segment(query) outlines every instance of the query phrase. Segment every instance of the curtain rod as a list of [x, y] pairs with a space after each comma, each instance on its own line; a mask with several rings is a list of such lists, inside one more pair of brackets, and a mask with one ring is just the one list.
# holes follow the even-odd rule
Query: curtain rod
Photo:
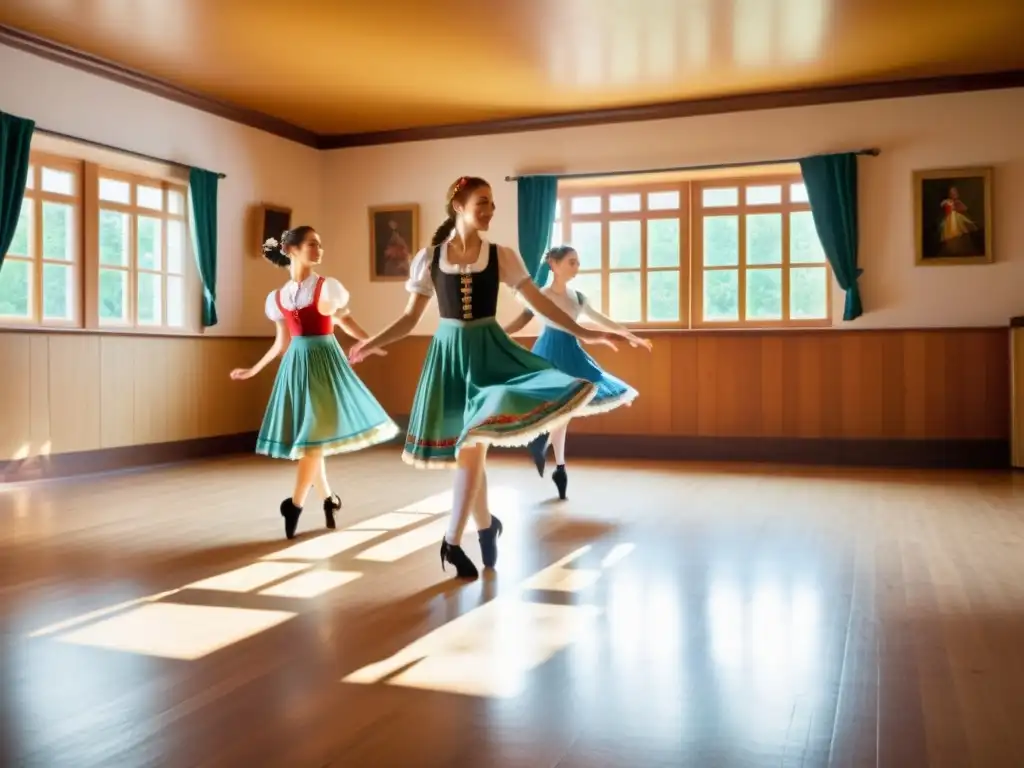
[[[756, 166], [790, 164], [798, 162], [804, 158], [793, 158], [777, 159], [754, 162], [741, 162], [642, 169], [599, 172], [560, 173], [547, 173], [525, 174], [514, 176], [506, 176], [504, 180], [508, 182], [531, 177], [554, 177], [560, 179], [578, 179], [611, 177], [642, 174], [713, 170]], [[877, 148], [868, 148], [854, 151], [850, 154], [869, 156], [877, 156], [881, 151]]]
[[[98, 148], [112, 151], [145, 160], [173, 166], [185, 169], [193, 168], [187, 164], [153, 156], [138, 152], [121, 148], [95, 141], [59, 132], [44, 129], [37, 126], [34, 131], [54, 137], [92, 146]], [[217, 173], [218, 178], [222, 179], [227, 177], [224, 173]]]

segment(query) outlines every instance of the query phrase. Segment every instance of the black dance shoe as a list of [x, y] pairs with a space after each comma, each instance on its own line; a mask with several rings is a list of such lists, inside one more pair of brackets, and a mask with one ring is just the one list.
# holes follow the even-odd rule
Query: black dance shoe
[[450, 544], [443, 538], [440, 550], [440, 554], [442, 565], [442, 569], [445, 570], [445, 562], [455, 565], [458, 578], [471, 579], [476, 579], [479, 575], [478, 570], [460, 546]]
[[490, 526], [486, 529], [478, 532], [482, 560], [485, 568], [494, 568], [498, 557], [497, 542], [497, 538], [503, 533], [503, 526], [499, 518], [492, 514], [492, 521]]
[[298, 521], [303, 509], [295, 505], [290, 497], [281, 502], [280, 508], [281, 514], [284, 518], [285, 522], [285, 532], [287, 540], [295, 537]]
[[341, 509], [342, 505], [340, 498], [337, 494], [333, 494], [331, 497], [324, 499], [323, 506], [325, 518], [325, 524], [328, 529], [336, 529], [335, 512]]
[[567, 474], [564, 465], [558, 465], [552, 475], [552, 477], [557, 489], [560, 500], [566, 500], [567, 478]]
[[546, 463], [546, 454], [548, 443], [548, 434], [542, 434], [528, 444], [528, 449], [533, 459], [535, 465], [540, 476], [543, 477]]

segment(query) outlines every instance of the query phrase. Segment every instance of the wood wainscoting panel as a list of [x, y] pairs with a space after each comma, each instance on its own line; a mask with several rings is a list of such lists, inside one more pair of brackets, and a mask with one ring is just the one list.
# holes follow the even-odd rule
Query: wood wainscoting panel
[[3, 396], [0, 400], [0, 455], [0, 475], [10, 477], [13, 464], [19, 477], [47, 472], [31, 470], [51, 457], [254, 433], [259, 427], [277, 368], [272, 364], [257, 378], [240, 383], [228, 379], [231, 368], [250, 366], [262, 356], [270, 341], [264, 338], [190, 338], [81, 333], [0, 332], [0, 368], [3, 372]]
[[[100, 447], [100, 426], [102, 415], [100, 404], [100, 355], [101, 339], [94, 335], [54, 335], [47, 339], [47, 389], [49, 393], [49, 453], [67, 453], [93, 450]], [[34, 447], [30, 443], [30, 456]]]
[[[654, 349], [588, 347], [602, 366], [640, 390], [633, 406], [573, 421], [569, 441], [573, 455], [928, 465], [1008, 466], [1011, 425], [1009, 328], [665, 332], [652, 334]], [[148, 463], [233, 450], [252, 450], [277, 368], [273, 364], [253, 381], [231, 382], [230, 369], [251, 365], [266, 351], [269, 338], [170, 338], [77, 333], [32, 333], [0, 332], [0, 367], [4, 372], [4, 396], [0, 401], [0, 479], [17, 479]], [[407, 421], [430, 337], [412, 336], [391, 346], [386, 357], [371, 357], [355, 370], [396, 421]], [[517, 340], [529, 349], [534, 339], [520, 336]]]
[[[956, 329], [812, 330], [654, 333], [652, 352], [623, 345], [616, 353], [603, 347], [587, 347], [598, 363], [638, 389], [641, 394], [631, 407], [573, 421], [570, 435], [736, 439], [835, 441], [906, 441], [1006, 443], [1010, 433], [1009, 328]], [[390, 347], [388, 356], [369, 359], [356, 369], [387, 410], [397, 417], [408, 415], [429, 338], [413, 336]], [[534, 338], [516, 337], [528, 349]]]
[[1010, 340], [1012, 352], [1011, 359], [1011, 378], [1012, 466], [1016, 468], [1024, 468], [1024, 407], [1024, 350], [1024, 318], [1014, 318]]
[[125, 336], [106, 338], [100, 347], [100, 410], [104, 415], [101, 421], [100, 448], [113, 448], [133, 445], [135, 441], [135, 375], [134, 364], [129, 369], [129, 363], [133, 363], [133, 338]]

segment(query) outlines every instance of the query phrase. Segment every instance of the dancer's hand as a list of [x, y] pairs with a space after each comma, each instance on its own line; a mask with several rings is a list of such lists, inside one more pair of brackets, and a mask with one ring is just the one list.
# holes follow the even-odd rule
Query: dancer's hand
[[230, 378], [237, 381], [245, 380], [250, 378], [255, 374], [251, 369], [239, 368], [231, 371]]
[[617, 351], [617, 347], [613, 340], [616, 335], [611, 333], [587, 329], [587, 334], [580, 336], [581, 341], [588, 344], [601, 344], [609, 347], [613, 350]]
[[629, 342], [632, 347], [643, 347], [649, 351], [651, 351], [653, 344], [649, 339], [645, 339], [638, 337], [631, 333], [627, 333], [622, 336]]
[[348, 360], [350, 364], [356, 364], [362, 361], [366, 356], [364, 350], [366, 346], [366, 340], [358, 341], [348, 350]]
[[369, 339], [356, 342], [349, 350], [348, 357], [350, 364], [356, 364], [363, 361], [369, 356], [375, 354], [386, 355], [385, 351], [369, 345]]

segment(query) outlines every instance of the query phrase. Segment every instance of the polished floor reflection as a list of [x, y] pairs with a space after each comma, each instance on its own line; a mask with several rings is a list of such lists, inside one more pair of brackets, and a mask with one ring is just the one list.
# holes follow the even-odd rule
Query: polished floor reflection
[[[329, 472], [346, 502], [337, 531], [327, 532], [312, 504], [293, 543], [282, 540], [276, 502], [290, 486], [290, 466], [249, 457], [33, 486], [0, 487], [0, 764], [32, 766], [563, 766], [1024, 766], [1024, 735], [1015, 721], [1024, 686], [1024, 486], [1015, 474], [804, 469], [746, 466], [577, 462], [571, 465], [570, 501], [561, 503], [521, 456], [494, 461], [489, 496], [505, 525], [498, 571], [467, 585], [441, 571], [436, 548], [449, 514], [448, 473], [415, 473], [384, 449], [332, 461]], [[479, 561], [473, 530], [467, 532], [468, 551]]]

